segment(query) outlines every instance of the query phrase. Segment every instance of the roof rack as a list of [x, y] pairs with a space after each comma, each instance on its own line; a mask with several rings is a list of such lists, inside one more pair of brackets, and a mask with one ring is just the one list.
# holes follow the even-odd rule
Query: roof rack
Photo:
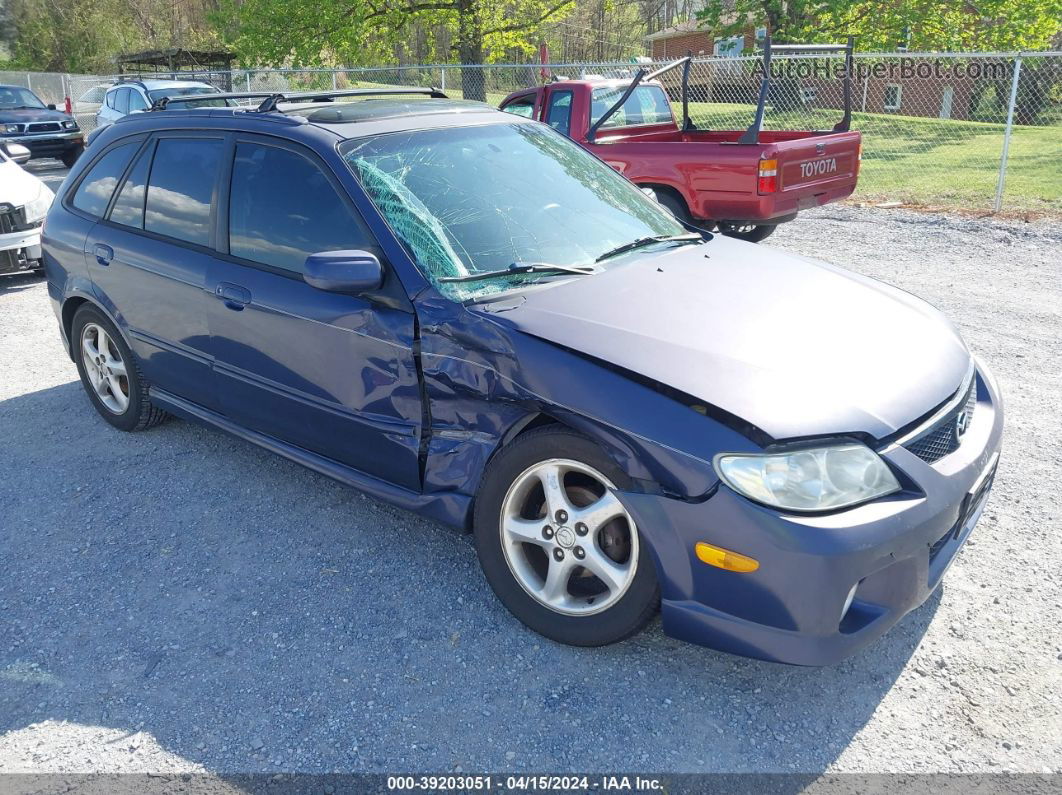
[[169, 97], [161, 97], [152, 104], [150, 111], [165, 110], [170, 104], [218, 100], [259, 99], [263, 100], [252, 112], [264, 113], [276, 111], [279, 103], [319, 100], [328, 100], [339, 97], [410, 95], [419, 95], [444, 99], [449, 97], [438, 88], [396, 88], [331, 90], [312, 92], [261, 92], [198, 94]]

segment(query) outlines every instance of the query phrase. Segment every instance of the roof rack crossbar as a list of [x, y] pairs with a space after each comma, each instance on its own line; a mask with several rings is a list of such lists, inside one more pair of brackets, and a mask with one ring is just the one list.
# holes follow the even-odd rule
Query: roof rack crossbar
[[195, 102], [207, 100], [248, 99], [263, 99], [275, 96], [276, 92], [245, 92], [243, 93], [210, 93], [190, 94], [171, 97], [163, 96], [153, 102], [150, 110], [164, 110], [169, 104]]
[[304, 92], [278, 92], [274, 91], [206, 94], [193, 94], [170, 97], [162, 97], [153, 103], [151, 110], [164, 110], [169, 104], [196, 102], [206, 100], [218, 100], [259, 99], [263, 101], [253, 110], [264, 113], [276, 111], [279, 103], [342, 97], [410, 95], [419, 95], [444, 99], [449, 97], [439, 89], [434, 87], [412, 87], [408, 88], [386, 88], [331, 90]]
[[325, 99], [340, 97], [374, 96], [419, 95], [435, 98], [445, 99], [449, 97], [439, 89], [434, 87], [420, 88], [412, 87], [410, 88], [352, 89], [340, 90], [329, 90], [313, 92], [281, 93], [273, 94], [258, 107], [257, 112], [267, 112], [276, 111], [278, 103], [304, 100]]

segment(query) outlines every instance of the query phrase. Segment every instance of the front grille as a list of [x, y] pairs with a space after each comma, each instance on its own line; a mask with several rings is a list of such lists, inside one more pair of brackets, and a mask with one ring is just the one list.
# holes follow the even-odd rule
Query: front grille
[[29, 134], [35, 133], [58, 132], [62, 130], [60, 123], [56, 122], [49, 122], [45, 123], [33, 123], [27, 124], [26, 131]]
[[976, 379], [971, 384], [966, 401], [951, 412], [935, 426], [904, 447], [924, 461], [931, 464], [956, 451], [960, 445], [962, 438], [958, 431], [959, 416], [965, 414], [965, 429], [971, 421], [976, 404]]

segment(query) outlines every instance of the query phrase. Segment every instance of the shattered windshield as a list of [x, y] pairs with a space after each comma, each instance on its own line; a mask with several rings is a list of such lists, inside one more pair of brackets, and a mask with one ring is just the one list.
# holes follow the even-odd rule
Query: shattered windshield
[[444, 294], [459, 300], [474, 298], [534, 282], [594, 276], [539, 272], [517, 273], [493, 279], [456, 283], [439, 280], [534, 263], [540, 265], [610, 267], [610, 262], [595, 266], [595, 260], [606, 251], [642, 237], [680, 235], [686, 231], [669, 213], [612, 169], [565, 138], [542, 125], [525, 123], [499, 124], [392, 133], [345, 142], [341, 150], [348, 165], [420, 267]]

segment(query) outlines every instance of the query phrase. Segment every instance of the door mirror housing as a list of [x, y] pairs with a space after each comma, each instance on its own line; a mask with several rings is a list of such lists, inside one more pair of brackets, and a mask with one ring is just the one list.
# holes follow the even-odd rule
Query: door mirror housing
[[383, 268], [378, 258], [371, 253], [363, 250], [343, 250], [314, 253], [308, 256], [305, 262], [303, 278], [307, 284], [324, 291], [355, 294], [366, 292], [380, 288], [383, 282]]
[[52, 103], [48, 103], [47, 105], [47, 109], [55, 111], [57, 108], [56, 104]]
[[7, 143], [4, 148], [7, 154], [13, 162], [21, 165], [27, 162], [31, 159], [31, 151], [26, 147], [21, 144], [15, 143]]

